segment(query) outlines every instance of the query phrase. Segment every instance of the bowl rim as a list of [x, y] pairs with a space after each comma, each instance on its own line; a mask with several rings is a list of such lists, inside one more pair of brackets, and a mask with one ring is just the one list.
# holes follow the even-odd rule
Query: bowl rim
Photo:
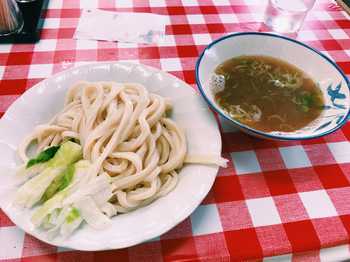
[[285, 36], [277, 35], [272, 33], [260, 32], [239, 32], [226, 35], [215, 40], [210, 43], [202, 52], [198, 58], [196, 62], [195, 71], [196, 82], [199, 90], [201, 94], [210, 107], [221, 116], [237, 125], [241, 128], [246, 129], [250, 132], [261, 137], [266, 137], [272, 139], [276, 139], [289, 141], [294, 140], [304, 140], [318, 138], [334, 132], [342, 127], [346, 123], [350, 116], [350, 106], [343, 120], [334, 127], [328, 130], [316, 135], [299, 136], [291, 137], [286, 137], [282, 135], [275, 134], [271, 134], [261, 131], [254, 129], [239, 122], [229, 117], [221, 112], [210, 100], [206, 95], [199, 79], [199, 68], [202, 60], [206, 52], [212, 47], [218, 43], [227, 39], [246, 35], [259, 35], [268, 37], [279, 38], [291, 42], [300, 46], [308, 49], [320, 56], [327, 62], [337, 70], [344, 80], [350, 92], [350, 82], [340, 67], [333, 61], [325, 55], [319, 51], [311, 47], [306, 44], [294, 39]]

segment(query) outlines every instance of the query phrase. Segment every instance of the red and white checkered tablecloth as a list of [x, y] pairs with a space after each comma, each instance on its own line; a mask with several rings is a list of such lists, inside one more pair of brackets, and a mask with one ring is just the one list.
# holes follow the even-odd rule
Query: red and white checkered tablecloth
[[[20, 261], [109, 261], [160, 261], [181, 260], [220, 261], [260, 259], [276, 255], [278, 260], [313, 261], [349, 258], [350, 214], [350, 123], [340, 130], [323, 138], [299, 142], [277, 142], [257, 139], [236, 131], [225, 120], [219, 119], [223, 145], [223, 155], [230, 160], [228, 167], [220, 170], [214, 186], [204, 201], [189, 218], [167, 233], [152, 241], [126, 249], [101, 252], [79, 252], [47, 245], [20, 231], [0, 209], [0, 260]], [[196, 59], [208, 43], [226, 33], [263, 30], [261, 24], [266, 1], [260, 0], [120, 0], [50, 0], [48, 8], [44, 13], [41, 41], [36, 44], [14, 45], [0, 45], [0, 110], [2, 114], [21, 93], [43, 79], [55, 73], [77, 65], [98, 61], [130, 60], [160, 68], [182, 79], [196, 88], [194, 71]], [[119, 11], [150, 12], [169, 16], [170, 23], [167, 27], [166, 41], [158, 45], [143, 45], [82, 40], [72, 39], [82, 8], [99, 8]], [[346, 74], [350, 76], [350, 17], [331, 0], [318, 0], [299, 34], [298, 39], [318, 49], [336, 61]]]

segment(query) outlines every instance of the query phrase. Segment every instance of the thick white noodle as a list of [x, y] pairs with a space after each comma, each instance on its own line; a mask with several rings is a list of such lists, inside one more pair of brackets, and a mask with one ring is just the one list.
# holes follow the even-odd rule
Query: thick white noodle
[[172, 107], [169, 100], [158, 95], [149, 93], [143, 85], [131, 83], [99, 82], [92, 83], [86, 82], [79, 82], [70, 88], [66, 95], [64, 108], [47, 124], [37, 126], [34, 130], [20, 145], [18, 150], [20, 156], [24, 162], [28, 161], [28, 148], [33, 141], [37, 143], [37, 153], [48, 146], [57, 145], [66, 139], [73, 138], [79, 141], [83, 148], [84, 159], [91, 160], [92, 166], [87, 175], [86, 181], [105, 172], [113, 179], [114, 195], [111, 200], [115, 209], [111, 211], [111, 205], [106, 206], [109, 215], [128, 212], [151, 202], [157, 198], [165, 195], [175, 188], [178, 180], [177, 170], [181, 168], [184, 162], [216, 164], [223, 164], [221, 157], [195, 156], [186, 156], [187, 150], [185, 133], [175, 122], [166, 117], [166, 111]]

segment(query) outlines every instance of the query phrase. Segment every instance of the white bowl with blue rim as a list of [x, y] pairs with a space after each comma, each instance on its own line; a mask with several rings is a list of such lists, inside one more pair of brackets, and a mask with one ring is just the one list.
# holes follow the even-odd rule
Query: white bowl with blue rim
[[[300, 140], [316, 138], [332, 133], [344, 125], [349, 117], [350, 109], [350, 88], [349, 81], [341, 69], [330, 59], [318, 51], [296, 40], [281, 36], [267, 33], [253, 32], [231, 34], [218, 39], [207, 46], [197, 61], [196, 68], [196, 81], [199, 89], [202, 95], [210, 106], [223, 117], [230, 121], [231, 123], [243, 131], [252, 135], [264, 138], [280, 140]], [[318, 118], [303, 128], [292, 132], [264, 132], [254, 129], [239, 122], [229, 117], [219, 105], [215, 102], [210, 83], [212, 77], [216, 67], [225, 61], [233, 57], [237, 57], [243, 55], [263, 55], [278, 58], [290, 63], [296, 66], [308, 74], [319, 86], [323, 94], [325, 104], [324, 109]]]

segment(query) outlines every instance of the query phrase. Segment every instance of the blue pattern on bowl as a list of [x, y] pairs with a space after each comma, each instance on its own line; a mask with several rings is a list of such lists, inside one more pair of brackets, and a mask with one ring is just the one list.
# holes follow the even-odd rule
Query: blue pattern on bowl
[[340, 94], [341, 85], [342, 87], [342, 82], [340, 82], [335, 88], [333, 91], [332, 86], [333, 85], [329, 85], [327, 89], [327, 92], [331, 100], [333, 106], [341, 109], [345, 109], [345, 107], [344, 105], [336, 104], [335, 101], [337, 99], [344, 99], [346, 98], [345, 94], [341, 93]]
[[345, 93], [341, 93], [342, 82], [340, 82], [340, 83], [336, 85], [334, 89], [333, 90], [333, 86], [331, 83], [327, 88], [327, 93], [329, 100], [332, 103], [328, 104], [323, 107], [324, 110], [332, 110], [332, 112], [338, 112], [334, 115], [326, 116], [321, 117], [324, 119], [328, 120], [331, 116], [331, 120], [324, 123], [315, 129], [314, 132], [318, 132], [332, 124], [337, 125], [341, 123], [346, 115], [346, 114], [348, 110], [345, 104], [338, 104], [337, 100], [343, 100], [347, 99]]

